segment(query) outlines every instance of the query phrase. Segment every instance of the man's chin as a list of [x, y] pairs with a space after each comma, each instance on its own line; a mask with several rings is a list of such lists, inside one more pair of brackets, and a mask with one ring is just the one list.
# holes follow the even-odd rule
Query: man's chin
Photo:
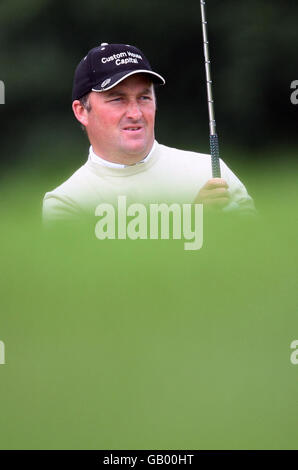
[[139, 156], [140, 158], [139, 159], [141, 160], [147, 156], [150, 151], [153, 144], [152, 145], [144, 144], [144, 142], [133, 142], [123, 146], [123, 152], [129, 156], [130, 155], [133, 157]]

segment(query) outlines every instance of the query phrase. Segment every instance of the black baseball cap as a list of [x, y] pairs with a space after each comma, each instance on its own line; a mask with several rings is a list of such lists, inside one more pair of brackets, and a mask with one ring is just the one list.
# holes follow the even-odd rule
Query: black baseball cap
[[80, 98], [86, 94], [92, 91], [102, 92], [110, 89], [131, 75], [138, 73], [144, 73], [149, 74], [153, 82], [161, 85], [165, 84], [165, 79], [160, 75], [152, 70], [148, 60], [142, 52], [137, 48], [131, 45], [102, 43], [101, 45], [91, 49], [85, 57], [81, 60], [76, 69], [74, 77], [72, 96], [73, 101]]

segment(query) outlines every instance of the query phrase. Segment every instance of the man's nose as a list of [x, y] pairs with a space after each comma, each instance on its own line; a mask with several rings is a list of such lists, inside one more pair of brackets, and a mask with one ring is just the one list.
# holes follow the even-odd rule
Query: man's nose
[[142, 115], [142, 111], [141, 111], [139, 103], [137, 101], [133, 101], [128, 104], [128, 105], [126, 113], [127, 117], [128, 117], [135, 120], [140, 119]]

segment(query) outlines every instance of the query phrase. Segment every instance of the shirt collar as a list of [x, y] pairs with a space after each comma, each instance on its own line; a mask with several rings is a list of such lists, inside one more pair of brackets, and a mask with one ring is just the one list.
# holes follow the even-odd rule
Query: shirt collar
[[136, 164], [129, 165], [116, 163], [105, 160], [94, 152], [92, 145], [90, 146], [89, 151], [89, 156], [92, 162], [108, 167], [113, 168], [120, 168], [133, 167], [131, 166], [142, 164], [148, 161], [151, 157], [155, 147], [155, 140], [150, 151], [146, 157], [142, 160], [135, 163]]

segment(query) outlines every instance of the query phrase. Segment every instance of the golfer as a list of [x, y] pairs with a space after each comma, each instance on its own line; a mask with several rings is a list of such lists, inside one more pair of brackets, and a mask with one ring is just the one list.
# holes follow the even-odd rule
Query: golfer
[[118, 196], [126, 196], [129, 203], [139, 202], [146, 203], [201, 203], [207, 208], [223, 211], [254, 211], [254, 204], [245, 187], [224, 162], [220, 159], [221, 178], [212, 178], [210, 155], [176, 149], [163, 145], [155, 140], [155, 125], [156, 103], [154, 85], [165, 85], [165, 79], [152, 69], [143, 52], [131, 45], [104, 43], [90, 50], [77, 66], [74, 77], [72, 97], [72, 107], [74, 115], [86, 132], [90, 145], [88, 158], [85, 164], [57, 188], [45, 194], [43, 204], [43, 216], [46, 221], [54, 221], [95, 214], [95, 210], [98, 204], [105, 202], [116, 204]]

